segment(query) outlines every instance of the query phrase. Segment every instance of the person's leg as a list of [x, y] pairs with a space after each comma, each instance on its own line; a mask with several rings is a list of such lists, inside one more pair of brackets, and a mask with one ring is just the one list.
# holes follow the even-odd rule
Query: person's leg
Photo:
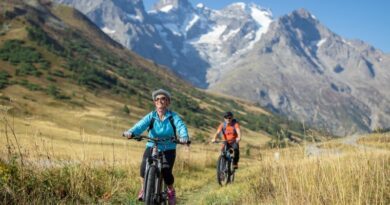
[[140, 176], [141, 188], [138, 194], [138, 200], [142, 201], [144, 197], [144, 180], [146, 168], [147, 159], [150, 157], [151, 153], [151, 148], [146, 148], [144, 152], [140, 168]]
[[239, 145], [238, 143], [234, 143], [233, 145], [234, 153], [233, 165], [235, 169], [236, 168], [237, 169], [238, 168], [238, 164], [240, 156]]
[[164, 155], [162, 173], [164, 180], [164, 181], [168, 188], [168, 196], [169, 204], [172, 205], [176, 204], [176, 200], [175, 191], [173, 186], [174, 182], [174, 177], [172, 173], [175, 160], [176, 156], [176, 150], [168, 150], [164, 152]]

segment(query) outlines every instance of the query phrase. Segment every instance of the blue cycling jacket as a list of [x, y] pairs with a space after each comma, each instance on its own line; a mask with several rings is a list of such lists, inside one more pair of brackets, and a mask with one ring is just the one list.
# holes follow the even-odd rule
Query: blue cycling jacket
[[[161, 139], [174, 137], [174, 131], [172, 126], [168, 118], [173, 115], [173, 122], [176, 127], [177, 137], [184, 138], [188, 140], [188, 131], [186, 126], [178, 114], [169, 110], [168, 109], [162, 121], [158, 117], [157, 111], [151, 112], [144, 117], [138, 122], [130, 129], [127, 131], [134, 134], [135, 136], [140, 135], [147, 129], [148, 129], [152, 118], [155, 118], [153, 126], [153, 129], [149, 132], [148, 136], [151, 138], [157, 138]], [[170, 150], [176, 149], [176, 144], [170, 141], [169, 141], [159, 143], [158, 149], [161, 151]], [[152, 147], [154, 143], [152, 142], [148, 142], [145, 147]]]

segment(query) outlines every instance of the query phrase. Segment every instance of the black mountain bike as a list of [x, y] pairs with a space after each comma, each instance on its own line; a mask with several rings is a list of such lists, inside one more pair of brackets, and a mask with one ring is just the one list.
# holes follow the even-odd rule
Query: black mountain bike
[[[145, 175], [144, 182], [144, 200], [145, 204], [150, 205], [164, 204], [168, 204], [167, 199], [168, 201], [167, 187], [164, 182], [162, 174], [163, 163], [164, 153], [158, 151], [158, 144], [164, 142], [171, 141], [178, 144], [183, 144], [178, 141], [174, 138], [168, 138], [164, 139], [152, 138], [145, 136], [136, 136], [131, 139], [134, 139], [140, 141], [143, 139], [146, 139], [154, 143], [152, 150], [152, 154], [147, 160]], [[188, 141], [185, 145], [189, 145], [192, 142]]]
[[233, 164], [234, 150], [231, 145], [228, 144], [228, 142], [233, 142], [231, 141], [217, 141], [214, 143], [220, 143], [224, 144], [224, 146], [221, 152], [217, 162], [217, 179], [218, 183], [222, 186], [234, 182], [235, 175], [235, 171], [233, 167]]

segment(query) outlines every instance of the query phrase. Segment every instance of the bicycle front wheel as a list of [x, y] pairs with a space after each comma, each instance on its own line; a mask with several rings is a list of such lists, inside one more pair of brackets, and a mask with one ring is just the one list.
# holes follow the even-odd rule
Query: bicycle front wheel
[[217, 179], [218, 183], [222, 186], [227, 184], [228, 182], [229, 184], [229, 179], [228, 166], [226, 158], [222, 155], [220, 155], [217, 162]]
[[147, 173], [146, 183], [145, 198], [144, 200], [146, 205], [151, 205], [155, 204], [155, 200], [154, 200], [156, 184], [157, 172], [157, 168], [154, 166], [150, 166]]
[[228, 169], [229, 171], [229, 182], [232, 183], [234, 182], [235, 176], [235, 171], [233, 167], [233, 161], [231, 161], [230, 160]]

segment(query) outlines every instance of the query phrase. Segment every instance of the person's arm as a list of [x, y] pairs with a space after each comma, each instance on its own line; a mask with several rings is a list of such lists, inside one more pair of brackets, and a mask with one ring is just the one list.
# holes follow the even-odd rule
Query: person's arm
[[184, 122], [180, 117], [178, 114], [173, 114], [173, 120], [176, 127], [176, 130], [180, 141], [185, 142], [186, 142], [190, 139], [189, 138], [188, 130]]
[[134, 125], [134, 126], [127, 131], [128, 133], [132, 133], [132, 135], [136, 136], [140, 135], [149, 127], [151, 120], [151, 119], [153, 116], [153, 112], [151, 112]]
[[239, 123], [235, 123], [235, 127], [237, 134], [236, 142], [242, 141], [241, 140], [241, 132], [240, 128]]
[[213, 137], [212, 140], [212, 142], [215, 142], [217, 139], [222, 130], [223, 125], [221, 123], [220, 125], [217, 130], [217, 131]]

